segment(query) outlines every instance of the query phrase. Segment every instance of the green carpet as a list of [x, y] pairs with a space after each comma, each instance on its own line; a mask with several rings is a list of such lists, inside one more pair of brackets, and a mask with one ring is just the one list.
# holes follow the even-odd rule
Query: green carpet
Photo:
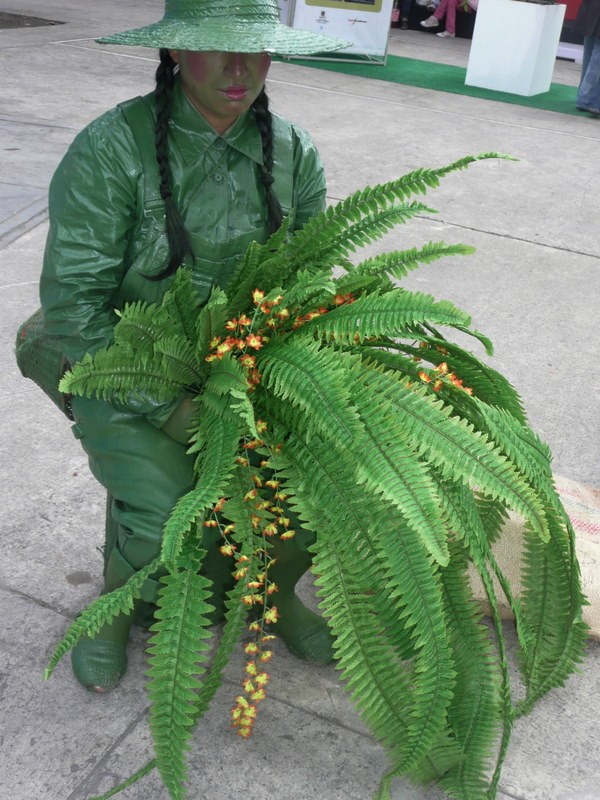
[[553, 83], [548, 92], [530, 97], [523, 96], [465, 85], [466, 68], [389, 55], [385, 66], [367, 63], [363, 60], [350, 63], [331, 60], [285, 59], [291, 63], [340, 73], [441, 91], [569, 114], [589, 116], [584, 112], [577, 111], [575, 105], [577, 91], [576, 87]]

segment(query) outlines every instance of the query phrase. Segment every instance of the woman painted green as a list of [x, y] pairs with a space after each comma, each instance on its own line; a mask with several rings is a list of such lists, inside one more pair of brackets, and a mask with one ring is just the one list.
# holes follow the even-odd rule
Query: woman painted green
[[[263, 241], [290, 214], [296, 228], [325, 207], [325, 184], [321, 162], [311, 139], [301, 128], [271, 113], [264, 87], [272, 53], [299, 55], [339, 49], [344, 43], [280, 25], [276, 0], [167, 0], [164, 18], [156, 24], [99, 40], [108, 43], [159, 47], [160, 57], [154, 93], [122, 104], [94, 121], [76, 138], [56, 172], [50, 188], [50, 224], [40, 289], [47, 332], [58, 340], [70, 364], [112, 342], [117, 310], [129, 301], [160, 301], [182, 263], [192, 271], [196, 288], [206, 300], [214, 285], [225, 286], [250, 241]], [[159, 553], [163, 526], [175, 501], [192, 486], [192, 459], [186, 452], [190, 399], [165, 404], [139, 392], [120, 408], [98, 400], [73, 398], [74, 432], [89, 457], [91, 470], [112, 497], [111, 515], [118, 532], [105, 557], [105, 592], [118, 587]], [[325, 663], [333, 656], [326, 622], [305, 608], [294, 592], [297, 580], [310, 566], [308, 533], [278, 546], [271, 578], [280, 586], [276, 602], [282, 616], [276, 631], [297, 656]], [[103, 692], [115, 685], [127, 668], [126, 648], [133, 616], [119, 616], [93, 639], [82, 639], [73, 651], [73, 672], [83, 685]], [[216, 609], [230, 578], [229, 566], [213, 541], [205, 568], [213, 583]], [[151, 603], [156, 596], [157, 582], [148, 580], [142, 598]]]

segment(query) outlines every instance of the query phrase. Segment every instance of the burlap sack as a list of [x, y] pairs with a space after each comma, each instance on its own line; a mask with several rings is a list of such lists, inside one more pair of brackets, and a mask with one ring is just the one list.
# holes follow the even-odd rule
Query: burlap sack
[[[600, 491], [560, 476], [555, 476], [556, 485], [565, 508], [572, 522], [576, 535], [576, 550], [581, 568], [582, 586], [590, 604], [584, 608], [583, 619], [590, 627], [591, 637], [600, 640]], [[522, 555], [521, 543], [523, 527], [520, 518], [512, 514], [505, 526], [504, 533], [494, 547], [496, 558], [501, 569], [506, 575], [517, 597], [521, 588], [520, 576]], [[472, 585], [477, 599], [485, 603], [485, 593], [479, 577], [471, 570]], [[500, 603], [501, 612], [506, 617], [510, 616], [508, 605]], [[504, 599], [501, 590], [496, 586], [499, 600]]]

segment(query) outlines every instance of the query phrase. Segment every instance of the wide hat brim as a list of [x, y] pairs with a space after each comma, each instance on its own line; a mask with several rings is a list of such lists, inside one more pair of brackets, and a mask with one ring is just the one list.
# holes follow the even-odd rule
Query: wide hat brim
[[98, 43], [196, 51], [216, 51], [250, 53], [264, 52], [285, 56], [298, 56], [337, 51], [350, 46], [350, 42], [334, 39], [318, 33], [290, 28], [282, 23], [252, 23], [247, 21], [224, 25], [217, 20], [192, 20], [164, 19], [159, 22], [140, 28], [130, 30], [97, 39]]

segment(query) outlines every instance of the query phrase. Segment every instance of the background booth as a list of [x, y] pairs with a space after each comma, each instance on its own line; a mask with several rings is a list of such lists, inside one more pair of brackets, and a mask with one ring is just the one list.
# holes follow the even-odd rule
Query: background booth
[[351, 46], [339, 52], [318, 57], [336, 60], [363, 60], [378, 64], [386, 63], [387, 49], [393, 0], [279, 0], [282, 21], [294, 28], [303, 29], [351, 42]]

